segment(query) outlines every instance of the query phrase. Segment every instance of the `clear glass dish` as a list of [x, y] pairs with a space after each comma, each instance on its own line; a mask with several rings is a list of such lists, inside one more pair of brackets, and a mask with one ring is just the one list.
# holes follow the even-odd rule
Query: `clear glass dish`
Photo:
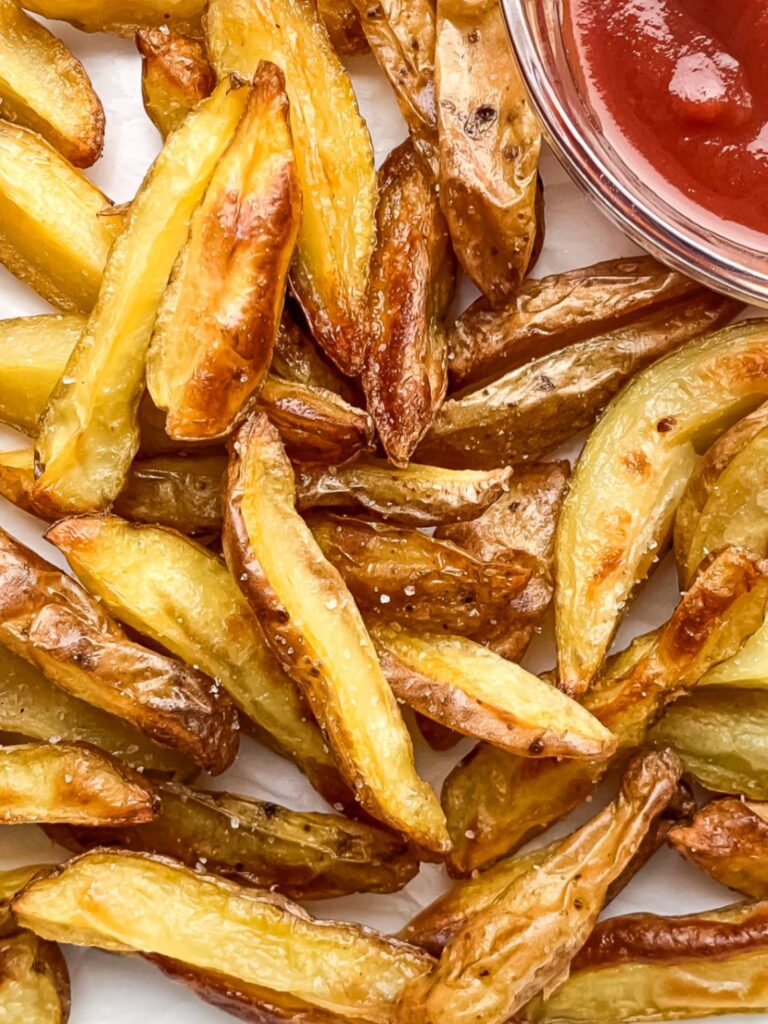
[[651, 188], [603, 133], [597, 119], [577, 86], [566, 54], [562, 29], [562, 0], [501, 0], [514, 50], [532, 100], [552, 149], [573, 179], [623, 231], [647, 251], [712, 288], [754, 304], [768, 307], [768, 256], [764, 248], [754, 247], [718, 231], [684, 212]]

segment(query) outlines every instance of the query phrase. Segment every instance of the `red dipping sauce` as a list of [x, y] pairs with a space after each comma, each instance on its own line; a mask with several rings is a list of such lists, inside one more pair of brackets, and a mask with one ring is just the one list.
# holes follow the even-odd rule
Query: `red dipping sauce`
[[686, 214], [722, 233], [725, 221], [742, 229], [725, 231], [754, 244], [753, 231], [768, 236], [768, 0], [565, 0], [565, 31], [570, 60], [606, 136], [624, 153], [644, 182]]

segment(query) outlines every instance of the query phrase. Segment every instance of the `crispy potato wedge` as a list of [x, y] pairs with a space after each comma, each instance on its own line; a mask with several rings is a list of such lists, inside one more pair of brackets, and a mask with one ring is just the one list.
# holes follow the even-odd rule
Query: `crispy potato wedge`
[[375, 241], [375, 212], [377, 192], [372, 145], [368, 129], [359, 113], [351, 82], [333, 49], [313, 0], [209, 0], [205, 21], [208, 55], [220, 76], [231, 72], [250, 78], [262, 60], [273, 60], [285, 73], [298, 172], [303, 198], [303, 213], [291, 278], [293, 287], [318, 342], [344, 373], [354, 376], [360, 373], [365, 353], [369, 264]]
[[88, 313], [96, 301], [111, 245], [122, 229], [122, 216], [100, 216], [109, 206], [109, 201], [99, 189], [35, 132], [0, 120], [0, 260], [12, 273], [53, 305], [66, 312]]
[[226, 79], [170, 137], [133, 201], [124, 231], [110, 253], [97, 303], [41, 419], [36, 451], [38, 474], [35, 500], [43, 513], [80, 512], [108, 507], [120, 491], [139, 444], [138, 405], [144, 389], [145, 359], [157, 308], [177, 255], [186, 238], [191, 215], [204, 193], [219, 158], [227, 148], [244, 108], [250, 90]]
[[286, 305], [276, 340], [271, 367], [271, 373], [284, 380], [307, 385], [312, 385], [335, 393], [352, 405], [358, 404], [358, 395], [352, 383], [340, 373], [336, 367], [321, 351], [310, 336], [298, 322], [292, 310]]
[[155, 810], [155, 798], [152, 791], [138, 773], [93, 747], [69, 744], [23, 744], [0, 748], [0, 824], [11, 825], [30, 823], [101, 825], [138, 824], [151, 820]]
[[562, 842], [544, 860], [513, 880], [494, 901], [471, 917], [446, 945], [434, 970], [416, 978], [405, 987], [398, 1021], [433, 1024], [453, 1024], [470, 1018], [478, 1024], [502, 1024], [515, 1016], [528, 1000], [543, 990], [548, 991], [568, 974], [570, 962], [589, 937], [601, 911], [610, 885], [618, 878], [639, 849], [652, 824], [672, 799], [682, 770], [679, 759], [670, 751], [638, 757], [628, 765], [617, 800]]
[[202, 31], [201, 22], [203, 3], [199, 0], [23, 0], [23, 5], [26, 9], [50, 19], [65, 20], [84, 32], [111, 32], [124, 36], [132, 36], [139, 28], [153, 28], [166, 26], [179, 33], [199, 37]]
[[484, 296], [477, 300], [458, 318], [449, 335], [449, 365], [452, 389], [464, 388], [494, 379], [530, 361], [560, 350], [572, 344], [600, 336], [640, 319], [659, 308], [702, 292], [701, 286], [648, 256], [610, 260], [536, 280], [525, 281], [503, 306], [496, 308]]
[[299, 510], [321, 507], [375, 513], [393, 524], [418, 527], [461, 521], [479, 514], [495, 502], [506, 490], [512, 475], [511, 470], [476, 471], [472, 470], [452, 471], [432, 466], [411, 463], [407, 468], [397, 469], [380, 459], [360, 457], [343, 466], [319, 467], [300, 467], [296, 479], [296, 499]]
[[674, 544], [681, 584], [687, 586], [703, 556], [730, 543], [741, 545], [762, 558], [768, 553], [768, 530], [760, 500], [768, 482], [763, 467], [763, 460], [768, 452], [768, 403], [765, 403], [730, 429], [705, 453], [689, 481], [676, 513], [674, 529]]
[[768, 1009], [768, 908], [764, 903], [744, 904], [684, 917], [663, 917], [644, 913], [615, 918], [599, 923], [572, 965], [570, 977], [545, 998], [537, 997], [522, 1012], [519, 1019], [527, 1024], [628, 1024], [643, 1021], [674, 1020], [733, 1012], [739, 1014]]
[[[368, 813], [408, 836], [427, 851], [442, 854], [450, 847], [440, 806], [431, 788], [416, 774], [411, 740], [379, 663], [374, 646], [350, 594], [337, 570], [327, 560], [295, 508], [294, 475], [277, 433], [264, 414], [255, 413], [247, 420], [232, 443], [224, 520], [223, 545], [229, 568], [258, 616], [273, 651], [285, 670], [298, 682], [332, 746], [342, 771]], [[284, 573], [285, 559], [291, 562], [291, 574]]]
[[287, 278], [299, 225], [301, 205], [283, 74], [274, 64], [262, 61], [256, 73], [245, 110], [230, 145], [217, 164], [205, 195], [192, 217], [187, 241], [182, 248], [160, 304], [147, 356], [147, 387], [156, 406], [167, 413], [165, 429], [171, 438], [182, 441], [211, 441], [227, 436], [241, 417], [244, 405], [264, 384], [281, 318]]
[[171, 856], [193, 868], [202, 863], [208, 870], [242, 884], [269, 887], [297, 900], [326, 899], [356, 892], [390, 893], [399, 890], [418, 873], [419, 863], [402, 838], [370, 824], [354, 822], [337, 814], [296, 812], [277, 805], [224, 792], [217, 793], [197, 791], [184, 786], [166, 783], [153, 786], [161, 804], [155, 820], [145, 825], [118, 829], [64, 827], [47, 830], [50, 837], [70, 850], [81, 852], [102, 846], [117, 847]]
[[216, 82], [215, 74], [208, 61], [204, 46], [197, 40], [181, 35], [165, 26], [141, 29], [136, 34], [136, 44], [142, 59], [142, 91], [145, 109], [149, 117], [164, 139], [177, 129], [190, 111], [211, 94]]
[[742, 323], [690, 344], [641, 374], [612, 404], [588, 440], [577, 466], [558, 527], [556, 554], [558, 576], [555, 598], [557, 644], [561, 685], [576, 694], [586, 690], [598, 669], [635, 587], [648, 576], [670, 536], [674, 513], [695, 466], [695, 447], [705, 445], [768, 394], [768, 320]]
[[[36, 864], [0, 871], [0, 937], [4, 937], [17, 930], [10, 907], [15, 896], [19, 894], [26, 884], [38, 875], [44, 873], [55, 865], [51, 864], [45, 865]], [[2, 1006], [2, 997], [0, 997], [0, 1006]]]
[[340, 56], [352, 56], [366, 54], [369, 48], [357, 11], [352, 0], [317, 0], [318, 12], [324, 23], [333, 47]]
[[528, 757], [605, 758], [616, 749], [616, 742], [610, 732], [590, 714], [555, 687], [470, 640], [450, 635], [414, 633], [395, 624], [382, 624], [372, 627], [371, 631], [385, 675], [397, 698], [420, 712], [459, 733], [479, 738], [503, 749]]
[[46, 535], [64, 554], [75, 572], [120, 620], [189, 663], [199, 665], [227, 691], [264, 743], [295, 762], [328, 801], [354, 808], [354, 799], [340, 776], [321, 733], [291, 681], [285, 676], [266, 644], [261, 628], [225, 567], [211, 552], [185, 537], [166, 529], [129, 524], [115, 516], [92, 516], [61, 521]]
[[438, 0], [435, 45], [435, 83], [439, 146], [439, 183], [440, 199], [460, 263], [477, 286], [495, 305], [512, 298], [530, 265], [537, 233], [536, 216], [538, 163], [541, 146], [541, 132], [513, 57], [500, 4], [496, 0], [468, 3], [463, 0]]
[[0, 643], [41, 669], [53, 683], [76, 696], [126, 720], [152, 739], [178, 750], [213, 773], [221, 772], [232, 763], [238, 750], [238, 723], [235, 708], [216, 682], [175, 660], [132, 642], [96, 599], [64, 573], [0, 531]]
[[[727, 549], [702, 570], [666, 625], [647, 645], [636, 647], [631, 656], [623, 659], [585, 696], [584, 705], [618, 740], [620, 756], [644, 743], [649, 730], [668, 704], [693, 687], [708, 668], [733, 654], [761, 620], [766, 596], [764, 569], [739, 549]], [[480, 745], [449, 775], [443, 787], [442, 800], [454, 845], [449, 862], [450, 873], [461, 876], [493, 862], [574, 809], [590, 792], [609, 762], [516, 758], [488, 745]], [[660, 740], [661, 746], [677, 746], [668, 740]]]
[[221, 878], [197, 873], [169, 859], [119, 851], [95, 851], [75, 859], [45, 879], [31, 883], [12, 906], [19, 922], [44, 937], [65, 936], [67, 942], [122, 952], [136, 951], [158, 954], [201, 969], [300, 998], [313, 1005], [345, 1017], [387, 1024], [405, 985], [430, 967], [431, 959], [422, 951], [359, 926], [312, 919], [302, 908], [273, 893], [243, 888]]
[[66, 45], [49, 32], [44, 26], [24, 13], [14, 0], [1, 0], [0, 5], [0, 108], [5, 119], [36, 131], [61, 153], [75, 167], [90, 167], [101, 155], [104, 140], [105, 118], [102, 105], [83, 66]]
[[591, 426], [606, 404], [635, 373], [702, 333], [729, 322], [739, 307], [733, 302], [708, 292], [651, 313], [641, 320], [542, 357], [513, 370], [497, 380], [465, 396], [446, 400], [415, 456], [418, 460], [451, 467], [491, 468], [536, 460], [583, 428]]
[[6, 1024], [68, 1024], [70, 1007], [70, 987], [68, 971], [63, 955], [56, 944], [44, 941], [29, 931], [20, 930], [0, 940], [0, 1011]]
[[370, 286], [371, 317], [370, 337], [361, 379], [366, 398], [385, 452], [394, 465], [405, 466], [430, 424], [447, 390], [447, 341], [444, 321], [454, 293], [456, 264], [446, 224], [432, 181], [408, 139], [390, 154], [378, 174], [380, 200], [377, 209], [377, 241], [372, 258]]

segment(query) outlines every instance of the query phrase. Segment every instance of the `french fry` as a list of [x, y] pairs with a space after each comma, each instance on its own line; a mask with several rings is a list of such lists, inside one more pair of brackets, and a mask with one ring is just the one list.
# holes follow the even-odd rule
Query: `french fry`
[[70, 1006], [70, 985], [66, 963], [58, 946], [40, 939], [29, 931], [20, 930], [0, 939], [0, 1006], [7, 1024], [68, 1024]]
[[376, 181], [370, 135], [357, 107], [351, 81], [333, 50], [313, 0], [210, 0], [205, 19], [206, 43], [210, 58], [219, 76], [232, 72], [250, 78], [262, 60], [273, 60], [285, 73], [299, 180], [303, 197], [303, 212], [292, 276], [293, 288], [318, 342], [344, 373], [354, 376], [361, 371], [366, 345], [367, 291], [370, 259], [375, 239]]
[[35, 456], [39, 470], [35, 500], [43, 513], [80, 512], [108, 507], [120, 491], [138, 446], [138, 404], [143, 392], [145, 359], [157, 308], [175, 259], [187, 235], [190, 218], [206, 189], [217, 161], [229, 144], [250, 92], [227, 79], [168, 140], [131, 206], [124, 231], [110, 253], [97, 303], [42, 417]]
[[275, 894], [241, 887], [211, 875], [199, 874], [171, 860], [128, 852], [94, 851], [69, 862], [52, 875], [28, 885], [12, 906], [18, 921], [43, 936], [64, 936], [70, 944], [95, 946], [118, 952], [141, 952], [155, 954], [250, 985], [273, 989], [278, 1000], [282, 992], [342, 1017], [387, 1024], [406, 984], [429, 968], [432, 959], [421, 950], [354, 925], [314, 920], [300, 907]]
[[109, 208], [109, 201], [101, 191], [36, 133], [0, 120], [0, 260], [12, 273], [53, 305], [66, 312], [88, 313], [96, 301], [110, 248], [123, 226], [122, 216], [101, 216]]
[[[450, 848], [443, 816], [433, 790], [416, 775], [411, 741], [360, 615], [339, 573], [325, 558], [295, 508], [294, 474], [276, 431], [263, 414], [254, 414], [243, 425], [232, 444], [222, 545], [231, 571], [258, 616], [275, 656], [299, 684], [328, 737], [342, 771], [368, 813], [407, 835], [427, 851], [441, 854]], [[291, 573], [284, 572], [285, 559], [291, 560]]]
[[318, 12], [324, 23], [333, 47], [340, 56], [348, 56], [361, 55], [368, 52], [368, 44], [360, 22], [356, 8], [352, 0], [317, 0]]
[[199, 37], [201, 33], [202, 0], [106, 0], [23, 0], [23, 5], [26, 9], [50, 19], [65, 20], [85, 32], [111, 32], [125, 36], [132, 36], [139, 28], [153, 28], [166, 26], [179, 33]]
[[[11, 903], [15, 897], [25, 886], [33, 878], [54, 866], [34, 864], [0, 871], [0, 937], [4, 937], [16, 930], [16, 926], [10, 908]], [[0, 1005], [2, 1005], [2, 997], [0, 997]]]
[[216, 79], [201, 42], [163, 27], [140, 29], [136, 34], [136, 44], [142, 59], [142, 93], [146, 112], [164, 139], [178, 128], [189, 112], [213, 91]]

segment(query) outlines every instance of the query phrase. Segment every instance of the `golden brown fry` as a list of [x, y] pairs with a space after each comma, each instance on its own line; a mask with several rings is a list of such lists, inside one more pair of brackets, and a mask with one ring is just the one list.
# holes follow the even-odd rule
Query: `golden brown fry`
[[[42, 865], [36, 864], [0, 871], [0, 937], [4, 937], [16, 930], [16, 926], [10, 908], [11, 903], [17, 894], [24, 888], [27, 883], [39, 874], [45, 872], [55, 865]], [[2, 996], [0, 996], [0, 1006], [2, 1006]], [[3, 971], [0, 967], [0, 976]]]
[[0, 1010], [6, 1024], [68, 1024], [70, 1006], [70, 985], [66, 963], [58, 946], [40, 939], [29, 931], [19, 930], [0, 940]]
[[361, 371], [366, 344], [367, 290], [370, 260], [375, 240], [376, 181], [370, 132], [360, 116], [350, 79], [332, 48], [313, 0], [209, 0], [205, 21], [208, 55], [219, 75], [231, 72], [250, 78], [261, 60], [273, 60], [285, 73], [298, 172], [303, 198], [303, 215], [292, 273], [292, 284], [317, 340], [342, 371], [353, 376]]
[[105, 119], [102, 105], [83, 66], [65, 45], [38, 22], [26, 15], [14, 0], [0, 0], [0, 107], [4, 118], [37, 132], [59, 151], [75, 167], [90, 167], [101, 155], [104, 139]]
[[136, 33], [136, 45], [142, 57], [142, 92], [146, 112], [164, 139], [177, 128], [192, 109], [212, 93], [216, 80], [213, 70], [208, 62], [204, 47], [198, 41], [181, 35], [165, 26], [141, 29]]
[[530, 361], [562, 349], [569, 345], [605, 334], [634, 320], [638, 320], [661, 307], [702, 292], [701, 286], [679, 273], [668, 268], [649, 256], [609, 260], [563, 273], [524, 282], [504, 306], [495, 308], [482, 296], [460, 316], [450, 333], [450, 373], [452, 388], [467, 388], [502, 375]]
[[340, 373], [333, 363], [327, 359], [309, 335], [297, 322], [292, 312], [285, 307], [273, 354], [271, 373], [280, 378], [300, 384], [311, 385], [333, 392], [351, 404], [357, 404], [358, 396], [352, 383]]
[[650, 314], [647, 318], [532, 361], [464, 397], [446, 400], [415, 456], [421, 461], [458, 468], [466, 466], [490, 468], [536, 460], [581, 429], [592, 425], [606, 404], [635, 373], [704, 332], [730, 322], [739, 307], [732, 301], [706, 292]]
[[435, 48], [435, 85], [439, 141], [439, 176], [440, 198], [459, 260], [476, 285], [496, 305], [513, 296], [530, 265], [537, 233], [536, 218], [537, 182], [541, 132], [513, 57], [500, 4], [495, 0], [467, 3], [463, 0], [438, 0]]
[[354, 799], [342, 780], [321, 733], [298, 692], [269, 651], [259, 624], [228, 571], [212, 553], [185, 537], [166, 529], [128, 524], [114, 516], [92, 516], [61, 521], [46, 535], [65, 555], [75, 572], [121, 621], [219, 681], [246, 717], [248, 727], [257, 730], [260, 739], [280, 754], [294, 761], [329, 802], [353, 809]]
[[[765, 570], [739, 549], [727, 549], [705, 566], [662, 631], [626, 658], [587, 694], [583, 705], [618, 738], [620, 756], [643, 744], [650, 728], [669, 704], [694, 686], [709, 667], [731, 656], [763, 619], [768, 580]], [[452, 874], [463, 876], [504, 856], [578, 806], [608, 767], [608, 762], [519, 759], [487, 745], [479, 745], [448, 777], [443, 787], [442, 800], [454, 845], [448, 866]], [[666, 738], [659, 741], [664, 746], [678, 746]]]
[[[342, 771], [368, 812], [409, 837], [430, 852], [444, 853], [449, 847], [443, 816], [433, 790], [416, 775], [411, 741], [360, 615], [339, 573], [325, 558], [296, 509], [293, 472], [276, 431], [264, 415], [256, 413], [247, 420], [232, 443], [223, 536], [224, 551], [232, 573], [257, 614], [275, 655], [300, 686], [328, 737]], [[283, 571], [287, 560], [292, 572]]]
[[47, 830], [50, 837], [70, 850], [81, 852], [105, 845], [171, 856], [193, 868], [202, 862], [209, 870], [241, 884], [273, 888], [296, 900], [326, 899], [356, 892], [390, 893], [400, 889], [417, 874], [419, 863], [401, 838], [381, 828], [333, 814], [298, 812], [270, 803], [226, 793], [203, 792], [172, 784], [156, 784], [154, 788], [161, 804], [155, 820], [138, 828], [104, 829], [64, 827]]
[[67, 21], [86, 32], [111, 32], [124, 36], [133, 36], [137, 29], [166, 26], [179, 33], [199, 37], [202, 31], [201, 22], [203, 3], [199, 0], [22, 0], [22, 5], [28, 10], [48, 18]]
[[38, 667], [60, 688], [124, 719], [156, 741], [176, 749], [213, 773], [222, 772], [235, 758], [238, 746], [237, 719], [234, 707], [218, 685], [196, 670], [130, 641], [97, 600], [65, 574], [4, 533], [0, 531], [0, 643]]
[[122, 216], [100, 216], [110, 202], [99, 189], [34, 132], [0, 120], [0, 260], [11, 272], [52, 304], [67, 312], [89, 313], [98, 296], [102, 275], [112, 243], [123, 228]]
[[412, 463], [405, 469], [394, 468], [385, 461], [367, 457], [359, 457], [352, 462], [338, 467], [300, 467], [296, 477], [297, 506], [300, 510], [321, 507], [374, 513], [397, 525], [412, 526], [432, 526], [449, 522], [458, 522], [479, 514], [495, 502], [507, 490], [512, 474], [508, 468], [485, 471], [464, 470], [454, 471]]
[[695, 447], [717, 436], [740, 414], [757, 405], [768, 393], [768, 320], [745, 322], [693, 342], [642, 373], [618, 396], [590, 436], [578, 463], [558, 527], [557, 544], [556, 630], [561, 684], [574, 694], [583, 693], [598, 670], [635, 586], [648, 576], [671, 534], [673, 516], [697, 461]]
[[502, 1024], [511, 1018], [537, 993], [550, 990], [568, 974], [571, 960], [586, 942], [602, 908], [608, 889], [636, 854], [651, 825], [672, 799], [683, 766], [671, 751], [647, 754], [632, 761], [625, 773], [617, 800], [563, 842], [542, 861], [514, 880], [491, 904], [471, 917], [446, 945], [435, 970], [412, 981], [405, 989], [398, 1019], [404, 1023], [453, 1024], [470, 1019], [478, 1024]]
[[340, 56], [364, 55], [368, 50], [368, 45], [354, 3], [350, 0], [317, 0], [318, 12], [324, 23], [333, 47]]
[[25, 744], [0, 748], [0, 824], [46, 823], [51, 824], [68, 823], [85, 826], [136, 824], [151, 821], [155, 808], [154, 794], [139, 774], [101, 751], [84, 745], [60, 744]]
[[226, 149], [242, 113], [250, 90], [224, 80], [169, 139], [132, 204], [124, 230], [109, 254], [98, 301], [42, 417], [35, 453], [39, 471], [35, 499], [44, 514], [107, 508], [120, 491], [138, 446], [138, 405], [144, 389], [145, 360], [156, 311], [176, 256], [185, 240], [193, 210], [203, 195], [219, 158]]
[[44, 936], [66, 935], [66, 942], [124, 952], [138, 951], [157, 954], [252, 985], [292, 995], [322, 1009], [346, 1017], [387, 1024], [406, 983], [428, 969], [432, 961], [423, 951], [355, 925], [313, 920], [302, 908], [273, 893], [243, 888], [216, 876], [199, 874], [168, 859], [118, 851], [96, 851], [73, 860], [47, 878], [33, 882], [12, 905], [19, 922]]

